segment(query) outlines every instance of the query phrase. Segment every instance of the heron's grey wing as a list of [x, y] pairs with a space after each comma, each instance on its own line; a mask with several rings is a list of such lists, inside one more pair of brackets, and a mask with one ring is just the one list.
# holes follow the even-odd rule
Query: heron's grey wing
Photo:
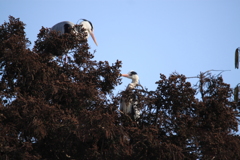
[[237, 85], [234, 89], [234, 98], [235, 102], [238, 102], [239, 100], [239, 86]]
[[59, 34], [64, 34], [65, 32], [64, 25], [68, 25], [72, 27], [75, 25], [75, 24], [69, 21], [62, 21], [64, 22], [60, 22], [54, 25], [51, 29], [52, 30], [59, 32], [61, 33]]
[[126, 104], [126, 113], [128, 114], [132, 113], [132, 105], [131, 100], [130, 98], [129, 102], [124, 103]]
[[131, 102], [131, 98], [130, 101], [126, 101], [126, 99], [122, 97], [120, 101], [120, 110], [124, 112], [126, 114], [132, 113], [131, 112], [131, 108], [132, 110], [131, 106], [132, 106]]

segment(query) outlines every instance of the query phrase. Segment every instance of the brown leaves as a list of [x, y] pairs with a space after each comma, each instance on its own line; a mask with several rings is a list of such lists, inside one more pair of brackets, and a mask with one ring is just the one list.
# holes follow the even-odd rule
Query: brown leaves
[[[60, 37], [47, 29], [42, 28], [35, 43], [34, 49], [30, 50], [26, 48], [28, 41], [25, 35], [23, 22], [10, 16], [9, 23], [4, 23], [0, 29], [0, 74], [0, 149], [1, 153], [0, 159], [135, 159], [213, 159], [211, 158], [239, 159], [239, 137], [229, 133], [237, 130], [236, 105], [228, 99], [232, 94], [229, 84], [224, 83], [221, 77], [212, 76], [208, 71], [200, 75], [197, 88], [193, 87], [187, 80], [185, 76], [174, 73], [168, 77], [161, 73], [156, 91], [148, 91], [139, 86], [135, 89], [123, 92], [123, 98], [132, 99], [138, 102], [137, 107], [142, 110], [139, 122], [133, 121], [130, 116], [124, 115], [118, 111], [120, 94], [115, 97], [111, 91], [122, 82], [119, 77], [121, 61], [110, 64], [106, 61], [93, 61], [94, 54], [89, 52], [89, 47], [86, 41], [81, 41], [73, 34], [65, 34]], [[198, 92], [202, 95], [201, 100], [194, 98]], [[61, 55], [68, 55], [68, 61], [62, 60]], [[59, 56], [53, 59], [53, 55]]]
[[[76, 150], [77, 146], [76, 141], [81, 141], [81, 139], [75, 137], [79, 131], [75, 129], [83, 125], [88, 125], [88, 123], [83, 124], [79, 122], [76, 116], [80, 117], [82, 109], [94, 110], [105, 101], [106, 93], [110, 93], [113, 88], [120, 82], [115, 80], [122, 62], [117, 62], [111, 66], [106, 62], [97, 64], [95, 61], [92, 61], [93, 55], [88, 52], [89, 46], [78, 39], [72, 34], [67, 34], [60, 37], [46, 29], [42, 28], [39, 34], [33, 50], [26, 49], [26, 45], [27, 41], [24, 34], [24, 24], [17, 19], [10, 17], [10, 23], [5, 23], [0, 32], [2, 44], [0, 50], [1, 54], [0, 58], [1, 70], [1, 110], [3, 110], [0, 117], [5, 127], [5, 133], [1, 135], [6, 141], [11, 133], [16, 132], [14, 139], [17, 148], [20, 142], [36, 143], [35, 148], [36, 154], [51, 155], [53, 149], [58, 153], [62, 153], [63, 148], [59, 148], [54, 145], [51, 148], [51, 144], [61, 144], [62, 147], [66, 142], [65, 138], [69, 136], [69, 142], [66, 146], [72, 146], [72, 150]], [[60, 58], [52, 59], [52, 55], [58, 55], [67, 49], [70, 49], [74, 55], [67, 63], [60, 61]], [[104, 129], [105, 124], [100, 124], [98, 128], [103, 132], [107, 139], [112, 139], [114, 133]], [[37, 149], [36, 146], [42, 146], [44, 144], [45, 152]], [[26, 151], [26, 155], [22, 155], [22, 160], [30, 156]], [[60, 156], [52, 154], [53, 160]], [[11, 129], [6, 129], [8, 125], [12, 125]], [[6, 147], [10, 145], [3, 141]], [[37, 156], [32, 153], [32, 157]], [[45, 140], [49, 141], [46, 144]]]

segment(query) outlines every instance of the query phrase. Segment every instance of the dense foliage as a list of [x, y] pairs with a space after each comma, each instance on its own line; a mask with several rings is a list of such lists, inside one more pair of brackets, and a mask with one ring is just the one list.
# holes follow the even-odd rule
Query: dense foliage
[[[167, 160], [222, 159], [226, 160], [235, 159], [240, 159], [240, 137], [231, 133], [238, 130], [238, 110], [235, 102], [230, 99], [234, 95], [229, 85], [223, 82], [222, 76], [215, 77], [208, 73], [200, 73], [198, 86], [192, 86], [184, 75], [174, 73], [167, 78], [165, 75], [160, 74], [160, 80], [156, 82], [158, 86], [156, 90], [152, 91], [139, 87], [133, 90], [123, 92], [126, 96], [136, 98], [142, 113], [138, 123], [132, 119], [130, 115], [126, 115], [119, 111], [119, 100], [121, 95], [112, 95], [113, 88], [121, 83], [120, 75], [121, 60], [111, 65], [106, 61], [92, 61], [94, 55], [88, 51], [89, 47], [86, 41], [81, 40], [72, 33], [59, 36], [45, 28], [41, 29], [33, 49], [28, 49], [30, 42], [25, 36], [24, 25], [20, 20], [10, 16], [9, 21], [0, 26], [0, 126], [0, 160], [11, 160], [24, 159], [38, 160], [77, 159], [156, 159]], [[195, 97], [198, 92], [201, 96], [201, 101]]]

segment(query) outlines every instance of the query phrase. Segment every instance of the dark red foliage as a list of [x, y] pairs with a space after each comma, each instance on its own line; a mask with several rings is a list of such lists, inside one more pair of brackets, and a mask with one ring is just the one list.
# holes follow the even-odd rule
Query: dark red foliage
[[[20, 20], [10, 16], [9, 21], [0, 26], [0, 79], [0, 160], [6, 160], [29, 159], [33, 160], [44, 159], [48, 160], [65, 159], [79, 160], [86, 159], [159, 159], [163, 160], [222, 159], [240, 159], [240, 137], [231, 133], [237, 131], [238, 123], [237, 118], [239, 114], [236, 107], [236, 103], [230, 99], [232, 92], [228, 84], [224, 83], [222, 78], [203, 73], [200, 74], [198, 86], [194, 87], [187, 81], [185, 76], [174, 73], [168, 78], [161, 74], [156, 91], [152, 91], [139, 87], [133, 90], [126, 90], [124, 94], [125, 98], [135, 98], [142, 113], [138, 123], [129, 116], [124, 114], [118, 110], [120, 95], [114, 96], [111, 91], [121, 83], [120, 75], [121, 60], [111, 65], [107, 61], [99, 62], [92, 60], [94, 56], [89, 50], [88, 43], [71, 33], [60, 36], [46, 28], [41, 29], [33, 49], [28, 49], [30, 42], [25, 36], [24, 25]], [[198, 91], [201, 96], [201, 101], [195, 97]]]

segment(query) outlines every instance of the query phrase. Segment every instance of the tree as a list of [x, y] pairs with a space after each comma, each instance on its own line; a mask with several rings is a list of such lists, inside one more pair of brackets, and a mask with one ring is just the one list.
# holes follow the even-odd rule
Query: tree
[[[72, 32], [60, 36], [46, 28], [41, 29], [33, 49], [27, 48], [30, 43], [25, 36], [24, 28], [25, 24], [18, 19], [10, 16], [9, 21], [4, 23], [0, 29], [0, 63], [1, 67], [0, 96], [0, 159], [53, 159], [135, 159], [198, 159], [240, 159], [240, 137], [231, 133], [237, 130], [237, 121], [238, 111], [235, 102], [230, 99], [232, 92], [229, 85], [223, 82], [223, 78], [201, 73], [199, 84], [196, 88], [188, 82], [185, 76], [174, 73], [168, 78], [161, 74], [157, 89], [153, 92], [143, 88], [139, 88], [123, 93], [130, 97], [137, 97], [138, 105], [142, 113], [139, 123], [135, 122], [130, 116], [122, 113], [118, 110], [120, 95], [113, 95], [113, 88], [121, 83], [120, 75], [121, 60], [111, 65], [106, 61], [93, 61], [94, 54], [89, 52], [89, 47], [86, 41], [78, 39]], [[201, 100], [195, 98], [197, 91], [203, 96]], [[62, 58], [67, 56], [67, 61]]]

